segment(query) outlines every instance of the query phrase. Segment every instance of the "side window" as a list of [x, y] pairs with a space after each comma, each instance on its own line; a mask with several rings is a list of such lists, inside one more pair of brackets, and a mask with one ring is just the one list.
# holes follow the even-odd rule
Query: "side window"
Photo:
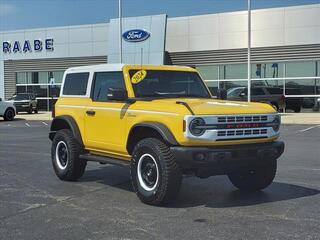
[[125, 89], [124, 81], [122, 72], [98, 72], [96, 73], [95, 73], [93, 85], [92, 98], [93, 101], [105, 102], [108, 101], [107, 94], [109, 88], [116, 88]]
[[265, 95], [265, 94], [262, 88], [253, 88], [251, 89], [252, 93], [250, 94], [255, 95]]
[[86, 94], [87, 86], [88, 81], [89, 73], [70, 73], [72, 74], [67, 74], [65, 80], [63, 90], [63, 95], [84, 95]]

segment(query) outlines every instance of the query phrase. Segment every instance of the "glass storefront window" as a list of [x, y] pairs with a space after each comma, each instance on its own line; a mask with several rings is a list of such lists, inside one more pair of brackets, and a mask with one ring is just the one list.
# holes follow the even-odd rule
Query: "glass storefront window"
[[62, 83], [62, 82], [64, 71], [54, 71], [53, 73], [52, 71], [52, 76], [54, 79], [55, 83]]
[[220, 79], [246, 79], [247, 77], [247, 65], [245, 64], [232, 64], [228, 65], [224, 65], [220, 70]]
[[[252, 64], [251, 71], [251, 76], [253, 79], [260, 78], [279, 78], [283, 77], [284, 71], [284, 64], [275, 62], [273, 63], [258, 63]], [[283, 85], [283, 81], [281, 80], [266, 80], [260, 85], [279, 87]]]
[[196, 68], [199, 72], [204, 80], [217, 80], [219, 77], [219, 66], [215, 66], [211, 65], [213, 66], [196, 66]]
[[16, 73], [16, 83], [19, 84], [26, 84], [27, 82], [27, 77], [25, 72], [20, 72]]
[[239, 87], [243, 87], [247, 86], [247, 81], [223, 81], [225, 82], [220, 82], [220, 88], [226, 89], [227, 90], [231, 88]]
[[308, 61], [310, 62], [294, 62], [286, 63], [286, 77], [309, 77], [316, 76], [316, 62], [312, 61]]
[[[20, 85], [16, 87], [16, 93], [33, 93], [36, 97], [38, 101], [39, 107], [40, 110], [44, 110], [51, 109], [51, 104], [54, 103], [59, 96], [60, 92], [60, 86], [63, 77], [64, 71], [43, 71], [39, 72], [16, 72], [16, 83]], [[54, 85], [48, 85], [51, 79], [54, 79]], [[48, 102], [50, 104], [48, 107]]]
[[48, 72], [39, 72], [38, 75], [38, 83], [41, 84], [47, 84], [48, 82]]

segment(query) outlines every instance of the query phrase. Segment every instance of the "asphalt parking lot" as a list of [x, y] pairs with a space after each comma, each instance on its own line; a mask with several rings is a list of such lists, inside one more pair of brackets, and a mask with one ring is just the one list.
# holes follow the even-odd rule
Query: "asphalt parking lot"
[[128, 169], [116, 166], [89, 163], [85, 175], [77, 182], [61, 182], [55, 175], [51, 166], [50, 153], [50, 142], [47, 138], [50, 121], [29, 121], [19, 120], [8, 123], [0, 120], [0, 239], [151, 239], [295, 239], [320, 239], [320, 126], [302, 125], [283, 125], [281, 138], [286, 142], [286, 149], [279, 161], [277, 176], [274, 183], [264, 191], [251, 194], [241, 193], [233, 187], [225, 176], [212, 177], [207, 179], [199, 179], [192, 177], [185, 177], [177, 203], [164, 207], [153, 207], [141, 203], [132, 191]]

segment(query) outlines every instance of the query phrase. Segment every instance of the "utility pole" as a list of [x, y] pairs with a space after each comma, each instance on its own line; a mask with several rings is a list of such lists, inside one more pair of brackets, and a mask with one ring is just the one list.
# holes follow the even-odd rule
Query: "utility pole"
[[122, 63], [122, 0], [118, 0], [118, 8], [119, 24], [119, 63]]
[[248, 97], [247, 99], [249, 103], [251, 100], [251, 0], [248, 0], [248, 45], [247, 62], [248, 80]]

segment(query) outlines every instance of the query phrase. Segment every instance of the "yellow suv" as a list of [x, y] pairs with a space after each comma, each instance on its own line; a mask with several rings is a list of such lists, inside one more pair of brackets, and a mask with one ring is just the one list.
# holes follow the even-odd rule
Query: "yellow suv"
[[128, 165], [131, 170], [131, 179], [133, 187], [141, 201], [155, 205], [165, 204], [173, 200], [179, 191], [183, 174], [193, 174], [202, 178], [217, 175], [227, 175], [235, 187], [247, 191], [257, 191], [270, 185], [276, 175], [277, 160], [284, 150], [284, 142], [276, 141], [279, 136], [280, 117], [272, 106], [262, 103], [251, 103], [220, 100], [213, 98], [197, 71], [193, 68], [180, 66], [144, 66], [117, 64], [105, 64], [92, 66], [69, 68], [64, 75], [60, 96], [55, 106], [54, 117], [48, 137], [52, 140], [52, 163], [56, 174], [61, 180], [74, 181], [83, 175], [87, 161]]

